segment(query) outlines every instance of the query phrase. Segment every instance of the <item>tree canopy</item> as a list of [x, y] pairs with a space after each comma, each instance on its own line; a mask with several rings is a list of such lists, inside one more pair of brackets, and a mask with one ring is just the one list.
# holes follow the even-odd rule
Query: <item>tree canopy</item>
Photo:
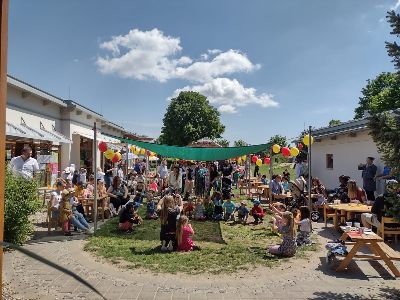
[[226, 127], [220, 122], [220, 114], [217, 109], [210, 105], [206, 97], [197, 92], [189, 91], [180, 92], [178, 97], [172, 99], [163, 118], [163, 125], [159, 139], [159, 142], [170, 145], [184, 146], [190, 143], [206, 137], [212, 139], [220, 138]]
[[338, 125], [340, 125], [342, 122], [339, 120], [332, 119], [331, 121], [330, 119], [328, 126], [330, 127]]
[[[369, 123], [370, 133], [379, 150], [386, 165], [391, 167], [394, 175], [400, 175], [400, 113], [398, 108], [400, 108], [400, 85], [399, 72], [395, 73], [382, 73], [374, 80], [369, 82], [362, 92], [365, 99], [360, 98], [360, 104], [364, 100], [361, 106], [356, 109], [356, 117], [362, 117], [367, 110], [371, 115], [369, 119]], [[395, 69], [400, 70], [400, 48], [395, 41], [392, 43], [386, 42], [386, 47], [389, 55], [392, 59]], [[391, 34], [395, 35], [398, 39], [400, 31], [400, 15], [392, 11], [388, 13], [387, 19], [392, 29]]]
[[272, 147], [275, 143], [276, 144], [282, 147], [286, 147], [288, 145], [286, 137], [278, 134], [273, 136], [269, 139], [269, 140], [267, 144], [268, 145], [268, 149]]
[[236, 141], [235, 140], [233, 146], [236, 147], [246, 146], [248, 145], [247, 142], [243, 141], [245, 140], [240, 139]]
[[398, 73], [392, 73], [384, 72], [380, 74], [375, 78], [371, 80], [367, 80], [367, 84], [361, 91], [362, 95], [359, 99], [359, 106], [355, 110], [355, 119], [359, 119], [369, 115], [380, 113], [389, 110], [400, 108], [400, 78]]
[[229, 147], [230, 142], [226, 139], [222, 138], [218, 138], [218, 139], [213, 140], [221, 146], [224, 147]]

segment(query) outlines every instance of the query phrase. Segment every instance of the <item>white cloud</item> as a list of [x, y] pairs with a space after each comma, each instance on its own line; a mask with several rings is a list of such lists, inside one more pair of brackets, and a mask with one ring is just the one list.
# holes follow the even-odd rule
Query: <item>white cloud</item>
[[259, 69], [261, 65], [254, 64], [249, 60], [245, 54], [243, 54], [236, 50], [232, 50], [225, 52], [220, 53], [216, 56], [210, 61], [199, 61], [185, 67], [178, 67], [176, 70], [176, 77], [192, 81], [205, 82], [209, 81], [214, 78], [221, 76], [238, 72], [250, 72]]
[[272, 95], [264, 93], [257, 93], [256, 88], [246, 88], [235, 79], [221, 78], [215, 78], [210, 81], [205, 83], [202, 85], [187, 86], [181, 89], [175, 90], [172, 97], [176, 97], [182, 91], [196, 91], [206, 96], [211, 104], [217, 107], [220, 112], [229, 113], [236, 113], [238, 107], [243, 107], [252, 104], [256, 104], [266, 108], [279, 106], [279, 104], [274, 100]]
[[222, 113], [237, 113], [237, 111], [235, 107], [231, 105], [222, 105], [217, 109]]
[[214, 55], [218, 54], [222, 52], [220, 49], [208, 49], [207, 52], [212, 55]]
[[[141, 31], [137, 29], [133, 29], [128, 34], [111, 37], [111, 40], [101, 43], [100, 48], [110, 54], [103, 57], [98, 57], [96, 62], [101, 73], [108, 74], [116, 74], [124, 78], [132, 78], [141, 80], [154, 79], [163, 82], [170, 79], [179, 78], [196, 82], [204, 82], [217, 77], [238, 72], [249, 72], [258, 69], [260, 66], [251, 62], [246, 55], [236, 50], [230, 50], [223, 52], [217, 49], [207, 50], [208, 54], [203, 54], [200, 61], [194, 61], [189, 57], [185, 56], [177, 57], [182, 49], [179, 38], [164, 35], [164, 33], [157, 29], [149, 31]], [[215, 57], [208, 61], [210, 55]]]
[[189, 57], [181, 55], [182, 49], [179, 38], [166, 35], [156, 28], [149, 31], [142, 31], [138, 29], [132, 29], [125, 35], [113, 36], [110, 40], [100, 43], [99, 47], [105, 53], [97, 58], [96, 63], [101, 73], [106, 74], [114, 74], [124, 78], [131, 78], [139, 80], [155, 80], [161, 82], [173, 79], [181, 79], [197, 83], [197, 85], [187, 86], [174, 92], [175, 97], [181, 90], [195, 90], [208, 97], [210, 103], [216, 106], [222, 113], [237, 113], [237, 108], [252, 104], [256, 104], [262, 107], [278, 107], [277, 103], [270, 94], [257, 92], [255, 88], [243, 86], [238, 80], [224, 77], [236, 73], [251, 72], [260, 68], [260, 64], [255, 64], [241, 51], [232, 49], [225, 51], [218, 49], [209, 49], [196, 60]]
[[100, 44], [100, 48], [111, 53], [112, 56], [98, 57], [97, 62], [100, 72], [107, 74], [116, 74], [125, 78], [133, 78], [141, 80], [150, 79], [154, 79], [163, 82], [170, 78], [177, 65], [183, 65], [191, 62], [191, 58], [183, 57], [176, 59], [172, 58], [176, 53], [181, 52], [180, 39], [164, 35], [160, 30], [154, 29], [150, 31], [141, 31], [137, 29], [133, 29], [126, 35], [112, 37], [110, 41], [104, 42]]
[[396, 11], [400, 6], [400, 0], [397, 0], [395, 4], [390, 7], [391, 10], [395, 10]]

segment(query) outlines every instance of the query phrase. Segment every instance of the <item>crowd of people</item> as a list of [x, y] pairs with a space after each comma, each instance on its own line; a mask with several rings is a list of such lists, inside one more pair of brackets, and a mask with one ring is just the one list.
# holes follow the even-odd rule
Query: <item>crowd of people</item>
[[[269, 186], [273, 198], [267, 209], [262, 207], [260, 201], [255, 199], [251, 201], [251, 209], [248, 201], [238, 201], [231, 189], [244, 181], [250, 168], [237, 165], [235, 161], [195, 162], [183, 161], [170, 164], [164, 159], [153, 173], [147, 170], [145, 161], [137, 159], [128, 174], [124, 174], [124, 166], [105, 160], [104, 171], [99, 167], [94, 174], [89, 174], [83, 167], [78, 170], [72, 165], [64, 170], [62, 177], [56, 180], [55, 188], [51, 195], [50, 203], [52, 218], [58, 219], [62, 226], [65, 235], [71, 235], [71, 229], [89, 234], [93, 234], [93, 229], [89, 226], [90, 221], [86, 215], [83, 204], [85, 200], [94, 196], [94, 183], [97, 179], [97, 199], [101, 201], [106, 217], [119, 216], [119, 230], [129, 233], [133, 231], [135, 226], [141, 225], [143, 221], [137, 210], [143, 205], [146, 207], [145, 218], [160, 221], [160, 242], [162, 251], [188, 251], [199, 249], [190, 237], [195, 234], [189, 220], [205, 221], [209, 220], [220, 221], [233, 221], [247, 224], [250, 215], [255, 224], [263, 223], [266, 209], [273, 213], [272, 230], [278, 232], [282, 238], [282, 244], [268, 248], [271, 254], [289, 256], [294, 255], [298, 246], [311, 244], [312, 221], [310, 208], [301, 199], [305, 194], [308, 187], [304, 176], [308, 176], [307, 162], [297, 162], [294, 167], [295, 179], [291, 180], [290, 173], [287, 169], [281, 174], [273, 175], [270, 181], [265, 174], [261, 174], [258, 168], [254, 173], [262, 183]], [[372, 205], [371, 213], [360, 215], [346, 215], [347, 220], [359, 220], [366, 227], [377, 226], [388, 205], [383, 195], [375, 199], [376, 182], [377, 178], [390, 179], [390, 171], [386, 168], [382, 174], [377, 174], [377, 169], [373, 162], [373, 158], [369, 157], [362, 169], [363, 187], [358, 186], [356, 181], [345, 175], [339, 176], [339, 187], [328, 191], [317, 177], [312, 178], [311, 192], [313, 199], [313, 210], [317, 210], [325, 204], [337, 199], [344, 203], [356, 202]], [[38, 167], [31, 155], [32, 150], [26, 146], [20, 156], [12, 160], [11, 167], [14, 172], [26, 178], [32, 178]], [[292, 191], [292, 202], [287, 196], [288, 191]], [[294, 185], [299, 191], [299, 195], [293, 192]]]

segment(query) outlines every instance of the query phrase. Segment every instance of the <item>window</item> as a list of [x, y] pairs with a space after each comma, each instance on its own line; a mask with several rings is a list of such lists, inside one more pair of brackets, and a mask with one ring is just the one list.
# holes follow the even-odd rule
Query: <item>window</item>
[[326, 168], [329, 169], [333, 169], [333, 154], [326, 154]]

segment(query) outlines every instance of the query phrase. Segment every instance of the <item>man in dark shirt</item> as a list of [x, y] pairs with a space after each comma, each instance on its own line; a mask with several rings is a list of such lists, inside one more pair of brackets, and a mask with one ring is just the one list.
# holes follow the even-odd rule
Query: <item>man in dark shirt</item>
[[375, 200], [375, 196], [374, 194], [376, 190], [376, 184], [375, 177], [377, 172], [377, 168], [374, 164], [374, 158], [369, 156], [366, 160], [366, 164], [362, 172], [363, 183], [363, 187], [366, 192], [367, 198], [368, 200], [373, 201]]
[[106, 159], [104, 165], [104, 171], [105, 175], [104, 177], [106, 189], [108, 189], [111, 184], [111, 183], [113, 176], [113, 168], [112, 164], [110, 160]]

